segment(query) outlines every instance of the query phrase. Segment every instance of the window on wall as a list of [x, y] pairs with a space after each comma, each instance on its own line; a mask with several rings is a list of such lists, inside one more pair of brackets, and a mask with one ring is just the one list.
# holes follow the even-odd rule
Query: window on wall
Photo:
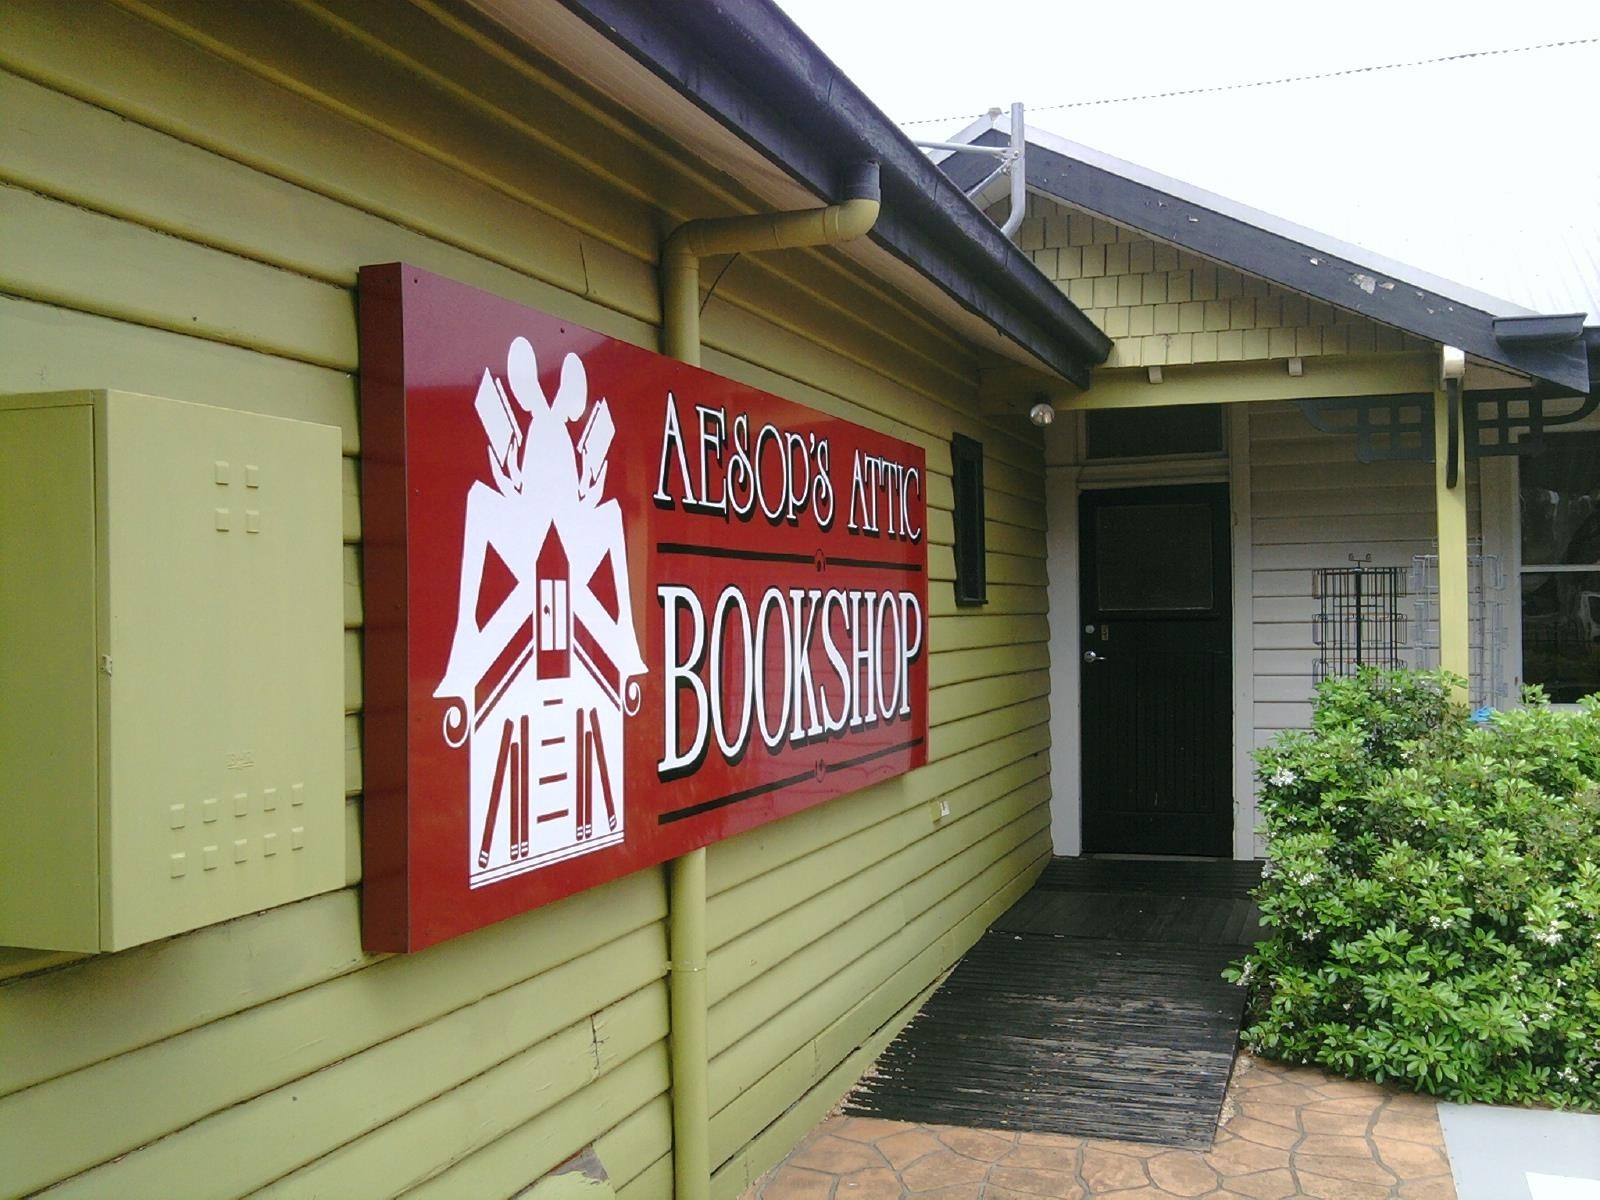
[[1553, 436], [1541, 453], [1519, 460], [1523, 680], [1545, 687], [1552, 701], [1569, 703], [1600, 690], [1600, 434]]
[[951, 440], [954, 506], [955, 599], [959, 605], [980, 605], [986, 603], [986, 566], [984, 520], [983, 446], [980, 442], [956, 433]]
[[1224, 448], [1223, 415], [1221, 405], [1182, 405], [1147, 408], [1091, 410], [1085, 414], [1086, 458], [1090, 460], [1221, 454]]

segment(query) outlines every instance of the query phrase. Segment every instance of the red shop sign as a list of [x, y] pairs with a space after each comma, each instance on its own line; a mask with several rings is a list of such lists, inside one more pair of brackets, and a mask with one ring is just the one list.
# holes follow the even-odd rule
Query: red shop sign
[[926, 763], [927, 609], [925, 462], [920, 448], [404, 264], [362, 268], [360, 302], [365, 612], [364, 944], [373, 951], [414, 950], [663, 861]]

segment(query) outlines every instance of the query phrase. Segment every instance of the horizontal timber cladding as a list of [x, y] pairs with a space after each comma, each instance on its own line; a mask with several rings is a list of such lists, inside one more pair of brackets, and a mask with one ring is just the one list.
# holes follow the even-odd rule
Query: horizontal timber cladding
[[[1359, 463], [1353, 436], [1331, 435], [1315, 430], [1294, 405], [1285, 403], [1252, 407], [1249, 415], [1251, 508], [1254, 717], [1257, 745], [1265, 744], [1277, 730], [1309, 727], [1314, 669], [1319, 653], [1312, 636], [1319, 603], [1312, 595], [1313, 572], [1319, 568], [1352, 566], [1351, 555], [1370, 566], [1411, 568], [1414, 556], [1432, 553], [1436, 531], [1433, 464], [1417, 462]], [[1478, 537], [1480, 507], [1476, 465], [1468, 464], [1469, 536]], [[1402, 658], [1415, 662], [1415, 621], [1407, 620]], [[1400, 600], [1400, 612], [1411, 618], [1413, 596]]]
[[[675, 221], [749, 205], [716, 170], [674, 156], [640, 118], [600, 112], [552, 70], [491, 53], [432, 5], [336, 0], [227, 9], [196, 2], [74, 4], [69, 37], [49, 0], [15, 0], [0, 9], [0, 345], [0, 392], [106, 386], [336, 425], [344, 442], [347, 889], [120, 954], [88, 959], [0, 948], [0, 1194], [511, 1194], [591, 1142], [623, 1197], [657, 1198], [671, 1191], [664, 878], [652, 869], [407, 958], [364, 956], [358, 943], [362, 637], [355, 276], [362, 263], [404, 260], [651, 348], [658, 338], [657, 241]], [[715, 1194], [730, 1197], [779, 1158], [857, 1077], [937, 978], [1034, 877], [1048, 854], [1048, 703], [1042, 452], [1031, 428], [976, 418], [978, 359], [957, 337], [830, 253], [741, 257], [704, 310], [708, 368], [921, 445], [929, 452], [930, 767], [716, 846], [709, 854]], [[968, 612], [952, 601], [950, 435], [957, 430], [985, 443], [989, 605]]]
[[1144, 234], [1040, 195], [1029, 195], [1027, 215], [1018, 230], [1018, 244], [1031, 253], [1037, 265], [1114, 343], [1107, 367], [1152, 366], [1414, 350], [1426, 345], [1410, 335], [1150, 238]]

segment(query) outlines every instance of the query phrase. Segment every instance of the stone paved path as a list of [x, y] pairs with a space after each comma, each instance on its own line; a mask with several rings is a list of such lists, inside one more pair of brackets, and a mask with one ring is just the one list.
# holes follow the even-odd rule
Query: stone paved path
[[1215, 1144], [1209, 1153], [1054, 1135], [963, 1129], [840, 1116], [825, 1121], [781, 1164], [746, 1192], [745, 1200], [1133, 1200], [1456, 1200], [1434, 1101], [1425, 1098], [1240, 1055]]

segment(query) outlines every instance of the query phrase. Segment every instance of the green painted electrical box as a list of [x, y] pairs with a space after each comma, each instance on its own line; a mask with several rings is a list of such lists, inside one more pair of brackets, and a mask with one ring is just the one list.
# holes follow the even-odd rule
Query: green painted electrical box
[[340, 440], [336, 428], [126, 393], [100, 391], [0, 397], [0, 945], [79, 951], [117, 950], [337, 888], [344, 878], [342, 582]]

